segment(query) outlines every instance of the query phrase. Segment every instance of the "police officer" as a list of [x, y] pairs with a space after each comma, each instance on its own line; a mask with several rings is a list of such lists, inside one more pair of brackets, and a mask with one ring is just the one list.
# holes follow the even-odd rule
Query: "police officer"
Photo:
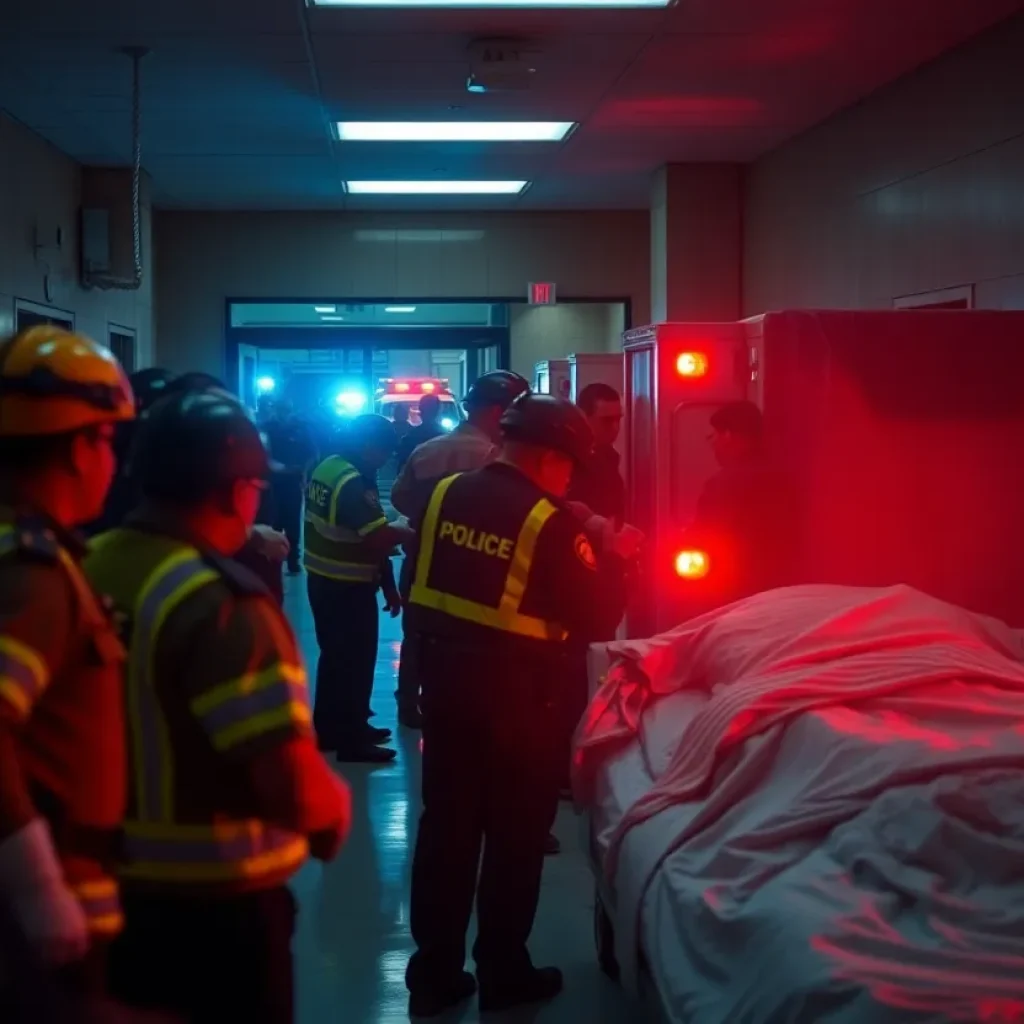
[[412, 538], [411, 530], [388, 524], [377, 490], [376, 475], [395, 451], [395, 434], [392, 422], [381, 415], [370, 414], [354, 418], [341, 440], [342, 454], [328, 456], [313, 472], [307, 490], [304, 564], [308, 579], [308, 591], [320, 653], [317, 670], [314, 720], [321, 749], [334, 752], [340, 760], [384, 763], [395, 758], [395, 750], [380, 745], [390, 737], [390, 730], [372, 728], [369, 723], [379, 630], [379, 616], [376, 594], [383, 584], [386, 607], [395, 616], [402, 607], [388, 560], [395, 546]]
[[156, 404], [142, 421], [131, 459], [144, 502], [123, 526], [96, 539], [84, 567], [93, 584], [111, 596], [129, 640], [126, 686], [130, 768], [121, 875], [127, 929], [112, 949], [111, 977], [113, 992], [133, 1007], [177, 1013], [193, 1024], [236, 1021], [288, 1024], [293, 1017], [292, 939], [296, 906], [285, 884], [309, 856], [330, 860], [345, 836], [350, 814], [347, 790], [316, 751], [304, 669], [297, 642], [280, 609], [257, 578], [229, 558], [245, 543], [269, 469], [267, 451], [245, 409], [224, 390], [174, 392]]
[[85, 337], [39, 325], [0, 343], [0, 901], [43, 961], [61, 967], [62, 979], [80, 991], [101, 991], [105, 980], [105, 946], [123, 925], [117, 889], [109, 864], [124, 812], [125, 768], [123, 699], [120, 676], [125, 654], [107, 612], [79, 568], [84, 549], [71, 530], [99, 515], [114, 473], [114, 428], [135, 416], [130, 384], [113, 355]]
[[[436, 484], [453, 473], [479, 469], [497, 457], [500, 438], [499, 420], [513, 400], [530, 390], [528, 382], [520, 375], [505, 369], [484, 374], [472, 384], [464, 401], [468, 419], [449, 433], [443, 431], [415, 447], [392, 488], [391, 501], [394, 507], [407, 517], [414, 529], [419, 522]], [[404, 628], [396, 696], [400, 723], [409, 728], [420, 728], [419, 694], [420, 690], [415, 643], [417, 639]], [[415, 548], [409, 544], [401, 571], [400, 588], [403, 598], [408, 598], [416, 555]]]
[[476, 894], [478, 937], [474, 949], [482, 1012], [493, 1011], [555, 996], [563, 982], [557, 968], [534, 968], [526, 946], [538, 902], [546, 836], [554, 818], [565, 752], [559, 686], [570, 665], [566, 656], [619, 620], [623, 610], [622, 568], [614, 556], [597, 556], [575, 517], [561, 505], [574, 467], [589, 456], [593, 437], [582, 413], [566, 399], [526, 394], [511, 405], [500, 421], [504, 440], [499, 460], [482, 469], [446, 478], [436, 487], [423, 516], [409, 606], [410, 628], [420, 634], [423, 687], [423, 808], [413, 865], [411, 927], [417, 950], [407, 968], [411, 1015], [434, 1016], [473, 993], [474, 977], [463, 972], [465, 934]]

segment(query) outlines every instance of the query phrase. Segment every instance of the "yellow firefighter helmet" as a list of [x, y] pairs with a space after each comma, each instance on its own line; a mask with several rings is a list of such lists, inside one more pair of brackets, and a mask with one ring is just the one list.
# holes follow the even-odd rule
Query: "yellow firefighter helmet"
[[128, 378], [112, 353], [88, 338], [53, 326], [41, 325], [23, 330], [0, 344], [0, 437], [29, 437], [61, 434], [101, 424], [131, 420], [135, 414], [133, 395]]

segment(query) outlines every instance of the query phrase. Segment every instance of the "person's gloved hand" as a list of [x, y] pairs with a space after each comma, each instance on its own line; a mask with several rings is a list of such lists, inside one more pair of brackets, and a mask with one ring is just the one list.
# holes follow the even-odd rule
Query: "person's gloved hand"
[[82, 958], [88, 950], [90, 942], [87, 920], [80, 903], [66, 885], [47, 824], [43, 819], [37, 818], [0, 843], [0, 891], [33, 949], [44, 962], [55, 965], [67, 964]]
[[286, 560], [290, 551], [290, 544], [285, 534], [264, 524], [257, 524], [252, 527], [251, 536], [259, 553], [273, 562], [282, 562]]
[[315, 859], [326, 862], [334, 859], [347, 838], [350, 830], [352, 817], [351, 794], [347, 782], [332, 773], [335, 784], [338, 803], [338, 818], [335, 827], [321, 830], [309, 836], [310, 853]]
[[644, 533], [636, 527], [627, 524], [606, 539], [606, 548], [616, 554], [625, 561], [631, 561], [639, 552], [646, 539]]

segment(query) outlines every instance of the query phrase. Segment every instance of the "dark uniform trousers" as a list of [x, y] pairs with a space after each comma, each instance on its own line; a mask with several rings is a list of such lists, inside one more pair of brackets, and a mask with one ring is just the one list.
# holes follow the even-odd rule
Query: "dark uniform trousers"
[[308, 572], [308, 592], [320, 653], [317, 665], [314, 704], [314, 725], [321, 747], [335, 751], [363, 742], [369, 717], [377, 655], [379, 620], [376, 584], [339, 581]]
[[295, 900], [284, 886], [231, 896], [154, 893], [126, 891], [122, 897], [127, 928], [112, 946], [110, 961], [111, 988], [115, 997], [130, 1006], [179, 1015], [184, 1024], [292, 1024], [294, 993], [291, 947], [296, 915]]
[[507, 978], [519, 978], [532, 967], [526, 945], [539, 900], [546, 837], [555, 818], [564, 750], [564, 714], [554, 696], [563, 669], [557, 656], [529, 660], [521, 655], [499, 660], [493, 648], [477, 650], [420, 636], [423, 723], [422, 810], [413, 866], [411, 932], [418, 948], [407, 968], [409, 988], [427, 988], [458, 975], [465, 961], [465, 936], [477, 893], [478, 938], [472, 952], [483, 984], [500, 984]]
[[274, 528], [285, 533], [290, 546], [288, 564], [290, 570], [297, 570], [301, 562], [302, 527], [304, 488], [302, 473], [283, 471], [274, 475], [272, 480], [274, 520], [272, 524]]

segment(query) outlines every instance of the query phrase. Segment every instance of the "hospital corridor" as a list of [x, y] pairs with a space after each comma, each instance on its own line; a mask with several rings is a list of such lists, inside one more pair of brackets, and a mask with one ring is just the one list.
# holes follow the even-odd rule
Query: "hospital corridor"
[[0, 1024], [1024, 1024], [1024, 0], [0, 0]]
[[[309, 862], [291, 884], [300, 906], [295, 943], [298, 1024], [321, 1024], [332, 1019], [347, 1024], [397, 1024], [408, 1020], [405, 969], [412, 947], [408, 921], [410, 874], [420, 803], [420, 733], [397, 727], [394, 696], [401, 623], [383, 614], [374, 689], [375, 725], [394, 730], [398, 758], [388, 766], [349, 764], [336, 766], [352, 788], [354, 825], [349, 839], [334, 863]], [[539, 911], [530, 949], [537, 964], [558, 964], [566, 974], [565, 992], [549, 1004], [488, 1016], [487, 1021], [548, 1023], [572, 1020], [603, 1024], [637, 1021], [638, 1007], [598, 969], [593, 939], [594, 880], [583, 855], [582, 826], [567, 802], [561, 805], [556, 830], [562, 843], [562, 854], [547, 859]], [[308, 667], [315, 666], [317, 651], [303, 575], [287, 579], [286, 611], [300, 638]], [[440, 1019], [468, 1024], [481, 1020], [474, 999]]]

